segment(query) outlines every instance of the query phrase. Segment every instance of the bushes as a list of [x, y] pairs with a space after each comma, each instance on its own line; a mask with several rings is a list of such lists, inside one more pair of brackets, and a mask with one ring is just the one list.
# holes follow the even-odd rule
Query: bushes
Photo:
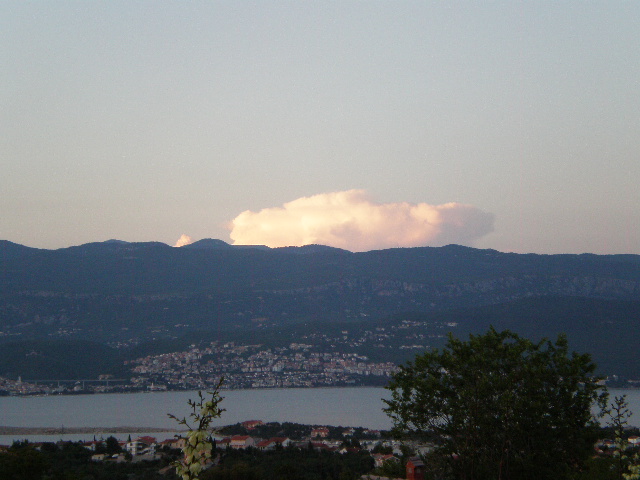
[[369, 473], [373, 468], [373, 460], [368, 452], [347, 453], [343, 454], [290, 447], [279, 451], [263, 452], [255, 449], [239, 450], [226, 450], [222, 455], [222, 460], [220, 464], [204, 472], [200, 475], [201, 480], [331, 480], [349, 480], [359, 478], [362, 474]]

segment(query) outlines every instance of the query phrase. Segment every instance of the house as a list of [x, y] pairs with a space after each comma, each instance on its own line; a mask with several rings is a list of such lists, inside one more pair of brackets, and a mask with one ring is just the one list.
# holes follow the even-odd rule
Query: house
[[144, 437], [139, 437], [137, 440], [148, 445], [152, 445], [157, 443], [157, 439], [155, 437], [147, 436], [142, 436]]
[[251, 436], [247, 436], [235, 435], [237, 436], [232, 436], [230, 440], [230, 444], [231, 448], [236, 449], [242, 449], [255, 446], [255, 441]]
[[257, 426], [264, 425], [264, 422], [260, 420], [251, 420], [243, 422], [242, 421], [242, 426], [248, 430], [251, 430], [257, 427]]
[[261, 440], [257, 442], [256, 447], [258, 449], [263, 451], [268, 450], [272, 450], [273, 448], [271, 443], [270, 440]]
[[111, 455], [105, 454], [93, 454], [90, 459], [95, 462], [103, 462], [108, 461], [117, 463], [121, 463], [126, 461], [125, 456], [121, 454], [115, 454]]
[[357, 447], [347, 447], [345, 446], [341, 448], [337, 451], [341, 454], [352, 453], [358, 453], [361, 449]]
[[399, 458], [392, 454], [373, 454], [372, 456], [374, 460], [375, 467], [378, 468], [382, 467], [385, 462], [399, 462], [400, 460]]
[[326, 427], [320, 427], [312, 429], [311, 434], [311, 438], [319, 437], [324, 438], [328, 437], [329, 433], [329, 429]]
[[258, 449], [266, 451], [273, 450], [279, 446], [286, 447], [291, 444], [291, 439], [284, 437], [272, 437], [272, 438], [260, 441], [255, 445]]
[[125, 450], [133, 456], [145, 454], [149, 454], [154, 455], [156, 447], [156, 438], [148, 436], [144, 436], [136, 439], [136, 440], [125, 443]]
[[185, 446], [185, 439], [181, 438], [169, 438], [171, 439], [166, 439], [158, 443], [159, 448], [160, 447], [167, 447], [171, 449], [180, 449]]
[[144, 450], [145, 445], [140, 442], [136, 440], [132, 440], [132, 441], [127, 442], [124, 447], [127, 452], [133, 456], [136, 456], [143, 448]]
[[406, 474], [407, 480], [424, 480], [425, 466], [422, 460], [418, 457], [412, 457], [407, 461], [406, 468]]
[[98, 447], [104, 443], [103, 441], [93, 440], [95, 441], [91, 441], [83, 442], [84, 449], [85, 448], [91, 451], [96, 451]]
[[338, 451], [339, 447], [334, 445], [329, 445], [325, 443], [321, 442], [310, 442], [311, 445], [314, 450], [319, 451], [335, 452]]

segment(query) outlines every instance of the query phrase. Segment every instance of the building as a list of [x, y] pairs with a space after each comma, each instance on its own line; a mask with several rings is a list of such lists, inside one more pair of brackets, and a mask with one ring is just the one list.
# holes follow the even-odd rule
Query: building
[[285, 437], [272, 437], [272, 438], [258, 442], [256, 446], [258, 449], [267, 451], [276, 449], [279, 446], [286, 447], [290, 445], [291, 443], [290, 439]]
[[320, 427], [312, 429], [311, 434], [311, 438], [319, 437], [324, 438], [328, 437], [329, 433], [329, 429], [326, 427]]
[[412, 457], [407, 461], [406, 468], [406, 474], [407, 480], [424, 480], [425, 466], [422, 460], [418, 457]]
[[133, 456], [145, 454], [149, 454], [154, 455], [157, 443], [156, 442], [156, 438], [148, 436], [138, 437], [136, 440], [134, 440], [126, 443], [124, 448], [128, 452]]
[[245, 436], [237, 435], [231, 437], [229, 446], [234, 449], [242, 449], [255, 446], [255, 440], [249, 436]]
[[374, 454], [372, 456], [374, 460], [374, 464], [376, 468], [378, 468], [382, 467], [385, 462], [399, 462], [400, 460], [399, 458], [394, 455], [390, 454]]
[[242, 422], [242, 426], [248, 430], [251, 430], [259, 426], [264, 424], [264, 422], [260, 420], [250, 420], [248, 421]]

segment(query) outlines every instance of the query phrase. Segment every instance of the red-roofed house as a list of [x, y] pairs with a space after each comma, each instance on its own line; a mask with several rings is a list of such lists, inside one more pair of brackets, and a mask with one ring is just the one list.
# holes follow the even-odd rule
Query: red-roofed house
[[279, 445], [283, 447], [287, 447], [291, 442], [289, 438], [283, 437], [273, 437], [267, 440], [263, 440], [257, 443], [256, 447], [261, 450], [273, 450]]
[[399, 461], [399, 458], [391, 454], [373, 454], [372, 456], [374, 460], [375, 467], [378, 468], [382, 467], [384, 463], [390, 461], [395, 462]]
[[248, 430], [251, 430], [259, 426], [264, 424], [264, 422], [260, 420], [252, 420], [248, 421], [242, 422], [242, 426]]
[[238, 435], [231, 437], [230, 444], [231, 448], [238, 449], [242, 449], [250, 447], [255, 446], [255, 441], [252, 437], [248, 436], [243, 436]]
[[156, 437], [144, 436], [136, 439], [136, 440], [126, 443], [125, 448], [127, 452], [128, 452], [133, 456], [139, 455], [147, 453], [151, 454], [155, 454], [156, 441]]
[[137, 440], [148, 445], [154, 444], [157, 443], [157, 439], [155, 437], [147, 436], [141, 436], [143, 437], [138, 437]]
[[102, 441], [94, 440], [95, 441], [91, 441], [83, 442], [84, 449], [85, 448], [92, 451], [96, 451], [97, 447], [105, 442]]
[[329, 429], [326, 427], [320, 427], [312, 429], [311, 434], [311, 438], [318, 437], [326, 438], [329, 434]]
[[184, 448], [186, 442], [184, 438], [169, 438], [171, 439], [166, 439], [162, 441], [157, 444], [161, 447], [166, 447], [164, 446], [174, 449]]
[[325, 451], [334, 452], [338, 450], [338, 447], [334, 446], [331, 446], [321, 442], [310, 442], [311, 447], [315, 450], [318, 451]]
[[425, 465], [419, 457], [412, 457], [407, 461], [406, 468], [406, 474], [407, 480], [424, 480]]

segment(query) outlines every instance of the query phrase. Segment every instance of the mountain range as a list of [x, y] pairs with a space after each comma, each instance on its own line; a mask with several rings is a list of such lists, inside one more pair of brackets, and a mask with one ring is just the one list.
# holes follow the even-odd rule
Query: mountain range
[[[248, 332], [257, 329], [303, 328], [390, 321], [398, 315], [416, 315], [456, 326], [455, 334], [480, 332], [491, 324], [533, 337], [551, 336], [566, 331], [575, 348], [591, 352], [605, 371], [640, 377], [640, 363], [636, 360], [637, 326], [640, 319], [640, 255], [548, 255], [505, 253], [460, 246], [402, 248], [356, 253], [319, 245], [299, 247], [232, 246], [220, 240], [206, 239], [176, 249], [160, 242], [133, 243], [115, 240], [52, 250], [32, 248], [0, 240], [0, 342], [5, 343], [4, 352], [22, 342], [88, 341], [128, 348], [144, 342], [176, 339], [197, 332]], [[5, 360], [0, 352], [0, 375]]]

